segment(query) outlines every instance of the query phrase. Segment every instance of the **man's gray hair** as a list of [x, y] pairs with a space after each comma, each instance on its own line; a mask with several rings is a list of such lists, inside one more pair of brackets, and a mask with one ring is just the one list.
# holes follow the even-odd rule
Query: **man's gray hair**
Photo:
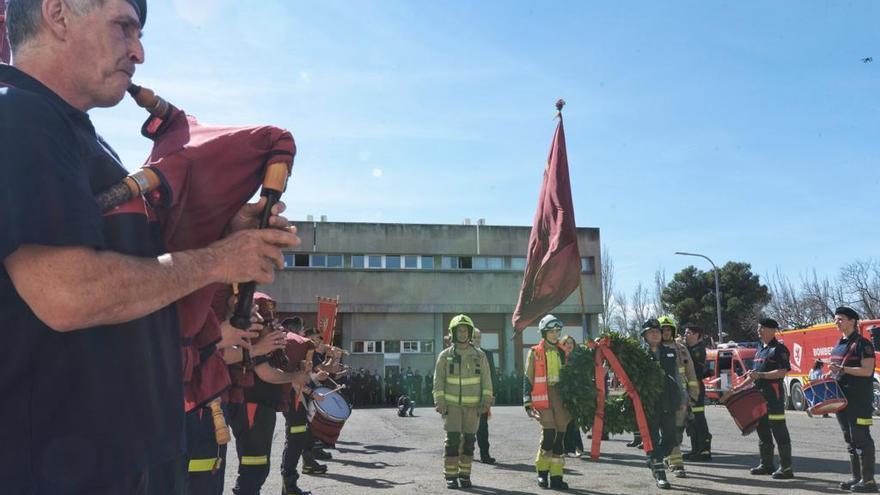
[[[38, 34], [42, 19], [42, 6], [43, 0], [4, 0], [7, 2], [6, 21], [9, 43], [14, 54], [19, 47]], [[63, 0], [76, 15], [83, 15], [95, 7], [101, 7], [107, 0]]]

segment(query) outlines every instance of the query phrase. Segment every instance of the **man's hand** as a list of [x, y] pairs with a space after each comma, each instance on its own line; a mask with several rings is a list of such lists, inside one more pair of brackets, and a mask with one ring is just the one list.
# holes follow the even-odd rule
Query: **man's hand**
[[259, 356], [268, 354], [278, 349], [283, 349], [285, 346], [285, 336], [283, 331], [272, 331], [261, 337], [257, 342], [252, 345], [251, 356]]
[[[267, 198], [262, 196], [257, 203], [253, 203], [245, 204], [233, 217], [227, 225], [226, 232], [230, 234], [243, 230], [259, 228], [260, 219], [266, 204]], [[288, 228], [289, 221], [286, 217], [279, 215], [285, 211], [286, 205], [280, 201], [273, 206], [269, 222], [269, 227], [275, 229], [280, 229], [284, 230]]]
[[536, 420], [540, 421], [541, 417], [540, 412], [532, 407], [529, 407], [525, 409], [528, 416]]
[[248, 339], [259, 337], [259, 331], [261, 327], [259, 324], [252, 324], [248, 330], [241, 330], [232, 326], [229, 320], [222, 322], [220, 327], [222, 336], [220, 341], [217, 345], [218, 348], [223, 349], [236, 346], [240, 346], [250, 350], [251, 346]]
[[254, 281], [260, 284], [268, 284], [274, 280], [275, 270], [285, 267], [281, 248], [290, 248], [298, 246], [300, 241], [294, 232], [268, 229], [261, 230], [246, 230], [235, 233], [210, 245], [207, 249], [209, 253], [216, 280], [221, 283], [237, 283]]
[[448, 412], [448, 408], [446, 404], [440, 403], [442, 404], [436, 404], [435, 409], [441, 416], [445, 416]]
[[316, 379], [319, 381], [324, 381], [328, 379], [330, 374], [326, 371], [322, 370], [316, 373]]

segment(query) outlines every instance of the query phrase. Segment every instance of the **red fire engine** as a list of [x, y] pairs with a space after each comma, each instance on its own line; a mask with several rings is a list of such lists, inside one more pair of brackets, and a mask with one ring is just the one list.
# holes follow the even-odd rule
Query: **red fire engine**
[[[803, 388], [809, 381], [809, 375], [817, 359], [821, 359], [825, 364], [829, 362], [831, 351], [842, 336], [834, 323], [825, 323], [802, 329], [781, 331], [776, 337], [789, 348], [791, 370], [784, 379], [789, 400], [789, 407], [796, 410], [805, 410], [807, 406], [804, 397]], [[859, 328], [862, 335], [872, 341], [877, 342], [872, 337], [872, 328], [880, 329], [880, 320], [866, 320], [859, 322]], [[880, 406], [880, 382], [877, 377], [880, 372], [880, 358], [875, 363], [874, 388], [874, 398], [875, 412]]]
[[745, 372], [751, 369], [757, 349], [757, 343], [732, 343], [720, 344], [714, 349], [707, 349], [706, 376], [703, 380], [706, 390], [706, 397], [711, 401], [717, 401], [724, 392], [738, 385], [744, 378]]

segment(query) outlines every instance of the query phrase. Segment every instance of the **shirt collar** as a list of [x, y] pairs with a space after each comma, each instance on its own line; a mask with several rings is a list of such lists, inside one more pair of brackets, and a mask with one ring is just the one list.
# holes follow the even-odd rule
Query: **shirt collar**
[[45, 98], [55, 105], [66, 114], [74, 118], [79, 119], [86, 123], [92, 128], [91, 121], [86, 113], [74, 107], [37, 79], [16, 67], [5, 64], [0, 64], [0, 83], [4, 83], [21, 90], [37, 94]]
[[772, 347], [778, 342], [776, 338], [774, 337], [772, 340], [765, 345], [764, 344], [762, 348], [766, 349], [767, 348]]

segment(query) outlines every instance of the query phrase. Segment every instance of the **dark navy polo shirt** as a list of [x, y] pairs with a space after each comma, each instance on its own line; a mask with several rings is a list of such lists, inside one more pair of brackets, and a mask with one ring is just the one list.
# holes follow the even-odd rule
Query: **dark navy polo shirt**
[[[100, 487], [181, 455], [184, 447], [182, 378], [178, 321], [172, 306], [130, 322], [61, 333], [52, 330], [37, 318], [18, 294], [4, 266], [0, 268], [0, 312], [4, 350], [0, 358], [0, 492], [14, 494], [102, 493]], [[113, 151], [97, 135], [87, 114], [75, 109], [41, 83], [9, 65], [0, 65], [0, 210], [0, 259], [4, 260], [24, 244], [52, 246], [83, 246], [141, 257], [155, 257], [163, 251], [155, 222], [150, 223], [145, 203], [139, 198], [104, 216], [97, 208], [93, 196], [128, 174]]]
[[[790, 354], [788, 348], [774, 337], [770, 342], [757, 351], [753, 361], [753, 370], [759, 372], [770, 372], [782, 369], [786, 370], [790, 370]], [[777, 380], [755, 379], [755, 386], [761, 388], [771, 383], [775, 383], [782, 384], [783, 378]]]
[[[841, 338], [836, 346], [832, 349], [830, 362], [848, 367], [860, 367], [863, 359], [868, 358], [875, 358], [875, 350], [871, 341], [865, 338], [855, 331], [847, 338]], [[841, 374], [837, 381], [849, 401], [871, 402], [873, 397], [873, 376], [862, 377], [845, 374]]]

